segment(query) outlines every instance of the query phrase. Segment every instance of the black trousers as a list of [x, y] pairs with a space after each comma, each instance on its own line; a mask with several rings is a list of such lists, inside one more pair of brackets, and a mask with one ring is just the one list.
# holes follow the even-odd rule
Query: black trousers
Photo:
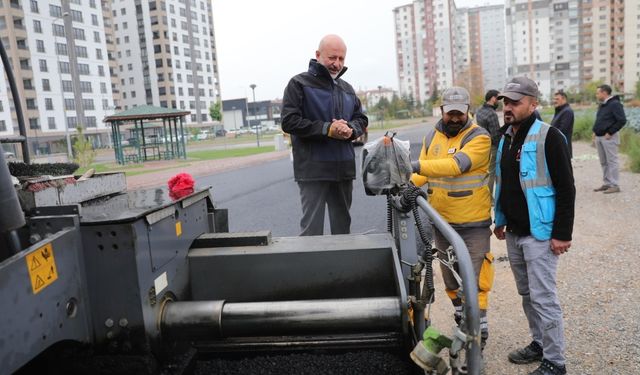
[[353, 180], [346, 180], [344, 181], [320, 181], [298, 182], [300, 193], [302, 212], [302, 218], [300, 223], [301, 229], [301, 236], [323, 235], [324, 226], [325, 206], [328, 206], [331, 234], [346, 234], [350, 233], [350, 229], [351, 219], [349, 211], [352, 201]]

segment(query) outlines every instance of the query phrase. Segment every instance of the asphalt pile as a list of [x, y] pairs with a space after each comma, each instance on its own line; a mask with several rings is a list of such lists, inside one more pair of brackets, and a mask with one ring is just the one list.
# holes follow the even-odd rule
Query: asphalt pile
[[275, 354], [238, 358], [210, 358], [199, 360], [196, 364], [194, 375], [218, 374], [225, 375], [280, 375], [285, 374], [308, 375], [324, 374], [343, 375], [358, 375], [362, 374], [375, 375], [407, 375], [418, 374], [419, 368], [409, 360], [408, 354], [403, 355], [381, 351], [365, 350], [342, 353], [306, 353]]

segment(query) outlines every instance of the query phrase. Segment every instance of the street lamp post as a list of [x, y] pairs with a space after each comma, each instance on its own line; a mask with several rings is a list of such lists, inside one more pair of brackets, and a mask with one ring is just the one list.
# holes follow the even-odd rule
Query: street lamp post
[[[251, 84], [250, 87], [252, 89], [253, 95], [253, 102], [254, 106], [253, 110], [254, 118], [257, 119], [257, 108], [255, 96], [255, 88], [258, 86], [255, 84]], [[259, 134], [260, 133], [258, 125], [256, 125], [256, 133], [257, 147], [260, 147], [260, 143]]]
[[380, 103], [379, 107], [380, 109], [380, 120], [381, 128], [384, 128], [384, 113], [383, 111], [381, 99], [382, 99], [382, 86], [380, 85], [378, 86], [379, 94], [378, 103]]
[[[60, 92], [62, 100], [62, 108], [65, 130], [65, 134], [67, 149], [68, 159], [69, 161], [73, 160], [73, 155], [72, 146], [69, 129], [67, 115], [66, 113], [64, 93], [62, 81], [62, 77], [60, 71], [60, 58], [54, 46], [54, 50], [56, 53], [57, 65], [60, 89]], [[59, 20], [63, 20], [63, 17], [68, 17], [69, 13], [64, 12], [61, 17], [54, 17], [54, 21], [52, 21], [52, 26]], [[54, 34], [55, 39], [57, 42], [57, 35]], [[65, 29], [65, 34], [67, 31]]]

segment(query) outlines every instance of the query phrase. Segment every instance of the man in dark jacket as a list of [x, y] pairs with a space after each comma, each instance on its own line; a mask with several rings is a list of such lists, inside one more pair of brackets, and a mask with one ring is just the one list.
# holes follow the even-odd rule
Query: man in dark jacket
[[338, 35], [327, 35], [321, 40], [315, 58], [310, 60], [308, 71], [297, 75], [292, 78], [285, 89], [283, 100], [282, 121], [282, 129], [291, 135], [293, 151], [294, 177], [299, 186], [303, 215], [301, 221], [301, 235], [323, 235], [325, 206], [328, 207], [331, 230], [332, 234], [349, 234], [351, 220], [349, 211], [352, 199], [352, 185], [356, 175], [355, 153], [352, 141], [361, 135], [368, 124], [368, 119], [361, 111], [361, 104], [352, 86], [340, 78], [348, 70], [344, 65], [346, 54], [346, 45]]
[[562, 132], [566, 139], [569, 151], [569, 156], [572, 157], [572, 135], [574, 124], [574, 113], [567, 100], [567, 96], [563, 91], [559, 91], [554, 94], [554, 101], [555, 111], [554, 116], [550, 124]]
[[499, 119], [495, 110], [498, 108], [498, 100], [497, 98], [499, 91], [491, 89], [485, 95], [485, 104], [476, 111], [475, 118], [477, 124], [489, 132], [491, 139], [491, 149], [489, 169], [489, 188], [492, 196], [493, 194], [495, 175], [495, 164], [497, 148], [501, 137]]
[[618, 147], [620, 143], [619, 130], [627, 123], [623, 107], [618, 96], [611, 96], [612, 91], [610, 85], [600, 85], [596, 92], [596, 97], [601, 103], [598, 109], [595, 122], [593, 128], [593, 132], [595, 136], [595, 142], [603, 173], [603, 185], [593, 190], [597, 192], [601, 191], [607, 194], [620, 192], [619, 179]]

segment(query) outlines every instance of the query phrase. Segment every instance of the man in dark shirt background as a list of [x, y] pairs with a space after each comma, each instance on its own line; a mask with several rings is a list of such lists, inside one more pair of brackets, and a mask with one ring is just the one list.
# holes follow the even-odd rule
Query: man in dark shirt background
[[489, 166], [489, 188], [492, 195], [493, 193], [495, 178], [495, 163], [498, 144], [501, 138], [499, 119], [495, 110], [498, 108], [498, 101], [497, 97], [499, 93], [497, 90], [489, 90], [485, 95], [485, 103], [476, 111], [475, 116], [476, 123], [488, 131], [491, 138], [491, 158]]
[[592, 129], [595, 136], [595, 142], [600, 162], [603, 172], [603, 185], [593, 190], [597, 192], [601, 191], [607, 194], [616, 193], [620, 192], [619, 181], [619, 169], [618, 150], [620, 142], [619, 132], [627, 121], [623, 107], [618, 95], [612, 96], [612, 90], [610, 86], [605, 84], [598, 87], [596, 93], [596, 97], [600, 103], [596, 116], [595, 122]]
[[550, 124], [562, 132], [566, 139], [570, 157], [572, 157], [572, 136], [574, 124], [574, 113], [568, 102], [566, 94], [562, 91], [559, 91], [554, 94], [554, 103], [555, 111], [554, 116]]
[[529, 375], [566, 375], [565, 344], [562, 311], [557, 293], [556, 277], [559, 255], [567, 252], [571, 245], [575, 200], [575, 189], [571, 163], [565, 139], [559, 130], [537, 119], [534, 112], [538, 102], [538, 88], [535, 82], [525, 77], [517, 77], [508, 82], [498, 98], [504, 99], [504, 126], [501, 130], [504, 136], [499, 145], [496, 174], [495, 223], [494, 233], [498, 239], [507, 241], [508, 256], [533, 341], [527, 346], [509, 353], [508, 358], [512, 363], [523, 364], [541, 361], [540, 367]]

